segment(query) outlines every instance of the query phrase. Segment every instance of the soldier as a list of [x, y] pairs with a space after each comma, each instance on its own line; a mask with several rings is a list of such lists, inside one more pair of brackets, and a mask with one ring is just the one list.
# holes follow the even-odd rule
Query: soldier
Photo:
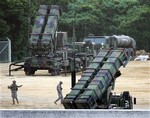
[[62, 86], [61, 86], [63, 83], [61, 80], [57, 86], [58, 99], [53, 103], [57, 104], [57, 101], [61, 100], [61, 105], [63, 100], [62, 90]]
[[8, 85], [8, 89], [11, 89], [11, 93], [12, 97], [13, 105], [15, 104], [15, 98], [16, 100], [19, 105], [18, 97], [17, 99], [17, 94], [18, 88], [22, 86], [23, 85], [18, 86], [16, 85], [16, 81], [15, 80], [11, 81], [14, 83], [9, 86]]

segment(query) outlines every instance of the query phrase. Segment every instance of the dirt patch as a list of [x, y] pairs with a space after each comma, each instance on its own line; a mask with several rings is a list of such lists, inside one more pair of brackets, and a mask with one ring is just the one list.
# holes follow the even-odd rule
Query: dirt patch
[[[13, 76], [7, 76], [8, 74], [8, 70], [9, 64], [7, 63], [1, 63], [0, 66], [0, 109], [64, 109], [63, 104], [62, 106], [59, 102], [56, 106], [53, 102], [57, 99], [57, 95], [56, 86], [60, 80], [63, 81], [63, 96], [64, 96], [70, 92], [71, 84], [71, 77], [68, 73], [66, 77], [64, 74], [62, 74], [58, 76], [50, 76], [50, 75], [47, 71], [43, 70], [41, 71], [37, 71], [34, 76], [25, 76], [25, 75], [23, 71], [24, 70], [11, 72]], [[122, 67], [120, 68], [122, 75], [121, 77], [117, 78], [116, 82], [115, 93], [119, 94], [124, 91], [129, 91], [132, 96], [137, 98], [137, 105], [134, 105], [134, 109], [149, 109], [150, 107], [150, 61], [144, 61], [146, 62], [138, 61], [132, 61], [124, 68]], [[19, 90], [18, 92], [18, 96], [20, 103], [21, 104], [13, 105], [12, 106], [11, 95], [10, 90], [6, 87], [12, 83], [12, 80], [16, 80], [18, 85], [24, 84], [23, 85]], [[76, 78], [78, 79], [76, 80], [77, 82], [80, 77], [80, 73], [78, 73]]]

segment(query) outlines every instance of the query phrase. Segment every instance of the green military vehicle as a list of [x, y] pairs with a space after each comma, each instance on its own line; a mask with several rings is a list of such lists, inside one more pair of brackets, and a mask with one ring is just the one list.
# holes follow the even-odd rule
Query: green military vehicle
[[[36, 17], [34, 26], [32, 30], [31, 36], [29, 40], [29, 45], [30, 53], [31, 57], [26, 60], [25, 61], [24, 66], [24, 70], [26, 75], [33, 75], [35, 72], [36, 71], [41, 69], [46, 70], [53, 75], [57, 75], [61, 72], [60, 71], [63, 61], [66, 61], [66, 59], [62, 56], [65, 51], [63, 51], [63, 46], [65, 45], [67, 38], [67, 33], [65, 32], [57, 32], [58, 28], [58, 21], [60, 17], [61, 13], [61, 7], [58, 5], [50, 5], [52, 6], [44, 5], [40, 5], [40, 7], [37, 13], [37, 17]], [[61, 48], [62, 51], [58, 53], [57, 51]]]
[[[58, 21], [61, 15], [61, 7], [58, 5], [40, 5], [40, 6], [37, 12], [37, 16], [36, 16], [34, 25], [29, 40], [29, 53], [30, 53], [29, 57], [22, 61], [25, 64], [20, 64], [21, 61], [10, 64], [9, 69], [9, 75], [11, 75], [11, 71], [15, 71], [19, 69], [24, 68], [24, 71], [26, 75], [34, 75], [36, 70], [49, 70], [47, 71], [53, 75], [57, 75], [61, 73], [63, 71], [67, 72], [71, 72], [73, 67], [72, 61], [73, 63], [74, 59], [74, 52], [73, 48], [69, 49], [67, 47], [67, 32], [58, 32]], [[77, 57], [75, 60], [76, 66], [76, 70], [81, 70], [81, 62]], [[12, 69], [11, 67], [14, 66], [19, 66], [18, 68]]]
[[[122, 39], [122, 41], [118, 40], [119, 37], [115, 36], [102, 36], [104, 37], [97, 36], [93, 36], [85, 37], [83, 41], [84, 42], [75, 42], [75, 50], [72, 48], [67, 48], [67, 32], [58, 32], [58, 21], [61, 15], [61, 7], [58, 5], [40, 5], [39, 9], [37, 12], [37, 14], [30, 38], [29, 39], [29, 54], [30, 52], [29, 58], [24, 59], [24, 64], [18, 64], [18, 62], [12, 63], [9, 67], [9, 75], [11, 75], [11, 71], [17, 70], [23, 68], [26, 75], [34, 75], [36, 70], [48, 70], [48, 72], [52, 75], [56, 75], [60, 74], [61, 71], [69, 72], [73, 70], [74, 67], [76, 71], [83, 69], [81, 70], [85, 70], [101, 48], [109, 48], [113, 46], [113, 47], [117, 47], [122, 46], [121, 42], [125, 42], [127, 46], [131, 42], [129, 37], [125, 36], [125, 40]], [[11, 68], [12, 65], [19, 66], [18, 68], [12, 69]], [[131, 48], [131, 52], [128, 53], [131, 53], [133, 48]]]
[[[81, 77], [75, 85], [73, 86], [71, 91], [65, 97], [63, 101], [64, 108], [69, 109], [109, 109], [107, 108], [116, 109], [114, 108], [123, 109], [132, 109], [133, 107], [133, 99], [128, 90], [121, 93], [120, 95], [116, 95], [112, 94], [111, 90], [114, 90], [116, 78], [120, 76], [122, 72], [118, 71], [121, 66], [125, 67], [128, 62], [129, 61], [134, 57], [136, 46], [134, 39], [128, 36], [124, 36], [124, 35], [119, 36], [113, 35], [115, 36], [90, 36], [85, 38], [84, 41], [85, 42], [91, 43], [95, 44], [96, 50], [96, 55], [86, 68], [81, 75]], [[136, 99], [134, 99], [134, 103], [136, 103]]]
[[111, 36], [88, 36], [84, 38], [83, 42], [87, 42], [95, 44], [95, 51], [98, 52], [100, 48], [101, 49], [116, 48], [127, 48], [128, 50], [130, 49], [130, 55], [133, 56], [135, 55], [136, 45], [136, 43], [134, 39], [128, 36], [124, 35], [115, 35]]
[[[61, 7], [58, 5], [40, 5], [39, 10], [38, 8], [36, 19], [35, 17], [35, 22], [33, 27], [32, 32], [29, 39], [29, 53], [30, 53], [29, 57], [24, 60], [23, 59], [24, 64], [19, 64], [19, 62], [12, 63], [9, 67], [9, 75], [11, 75], [11, 71], [17, 70], [23, 68], [26, 75], [34, 75], [35, 71], [40, 70], [48, 70], [49, 73], [51, 73], [51, 75], [58, 75], [62, 69], [63, 68], [67, 68], [65, 67], [69, 66], [69, 61], [67, 56], [67, 52], [65, 46], [67, 42], [67, 32], [58, 32], [58, 21], [61, 15]], [[12, 65], [16, 66], [20, 66], [18, 68], [12, 69], [11, 68]]]
[[135, 56], [136, 44], [133, 38], [132, 38], [128, 36], [122, 35], [116, 36], [118, 35], [114, 35], [112, 36], [88, 36], [83, 39], [83, 42], [75, 42], [75, 47], [77, 51], [76, 52], [76, 58], [79, 58], [82, 63], [83, 67], [83, 70], [85, 70], [85, 69], [93, 59], [99, 51], [101, 49], [120, 48], [126, 48], [124, 47], [128, 48], [128, 52], [131, 58], [134, 58]]

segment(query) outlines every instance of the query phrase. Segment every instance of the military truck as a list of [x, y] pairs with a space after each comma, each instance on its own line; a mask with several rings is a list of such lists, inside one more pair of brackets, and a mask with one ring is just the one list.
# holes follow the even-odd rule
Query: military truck
[[77, 51], [76, 52], [76, 58], [80, 58], [78, 59], [82, 62], [83, 70], [85, 70], [85, 69], [93, 59], [99, 51], [101, 49], [103, 49], [116, 48], [116, 49], [121, 47], [122, 48], [126, 47], [127, 49], [128, 47], [128, 51], [127, 51], [132, 59], [135, 57], [136, 44], [133, 38], [129, 37], [130, 36], [120, 35], [114, 35], [112, 36], [86, 36], [83, 40], [83, 42], [75, 42], [75, 47]]
[[[24, 64], [24, 70], [26, 75], [33, 75], [35, 72], [36, 71], [40, 69], [48, 70], [49, 73], [51, 73], [51, 75], [57, 75], [61, 72], [60, 71], [62, 65], [62, 61], [66, 61], [64, 57], [62, 56], [65, 51], [63, 51], [63, 46], [65, 45], [67, 38], [67, 33], [65, 32], [57, 32], [58, 30], [58, 21], [60, 17], [61, 13], [61, 7], [58, 5], [49, 5], [51, 6], [45, 5], [40, 5], [39, 9], [37, 13], [37, 17], [36, 17], [34, 26], [33, 27], [31, 35], [29, 40], [30, 58], [27, 59]], [[61, 52], [57, 52], [61, 47], [62, 51]]]
[[132, 54], [129, 54], [133, 56], [135, 55], [136, 47], [136, 43], [134, 39], [128, 36], [124, 35], [115, 35], [111, 36], [88, 36], [83, 39], [83, 42], [91, 42], [95, 44], [96, 53], [99, 49], [106, 48], [104, 49], [108, 48], [106, 49], [111, 48], [128, 48], [128, 51], [130, 48], [130, 53]]
[[[52, 75], [56, 75], [60, 74], [61, 71], [70, 72], [73, 67], [72, 63], [74, 60], [74, 52], [73, 48], [69, 49], [67, 47], [67, 32], [58, 32], [58, 21], [61, 15], [61, 7], [58, 5], [40, 5], [39, 10], [38, 8], [37, 14], [30, 38], [29, 37], [29, 42], [28, 46], [30, 55], [25, 59], [21, 61], [10, 64], [9, 69], [9, 75], [11, 75], [11, 71], [16, 71], [19, 69], [24, 68], [24, 71], [26, 75], [34, 75], [36, 70], [48, 70], [48, 72]], [[81, 61], [76, 58], [75, 60], [76, 66], [76, 70], [79, 70], [81, 67]], [[18, 68], [12, 69], [12, 66], [18, 66]], [[20, 62], [24, 62], [24, 64], [20, 64]]]
[[83, 70], [85, 70], [85, 68], [89, 65], [90, 61], [92, 61], [94, 57], [96, 54], [95, 48], [95, 44], [91, 42], [90, 43], [88, 42], [75, 42], [75, 47], [76, 51], [75, 58], [81, 61], [81, 65]]
[[69, 109], [106, 109], [111, 108], [116, 109], [114, 108], [123, 109], [132, 109], [133, 107], [133, 103], [137, 103], [135, 98], [133, 99], [129, 92], [130, 91], [123, 91], [122, 94], [118, 95], [112, 93], [112, 89], [114, 91], [116, 78], [120, 76], [121, 74], [122, 73], [118, 70], [122, 65], [124, 68], [134, 55], [134, 51], [136, 47], [136, 43], [135, 43], [134, 39], [128, 36], [119, 36], [113, 35], [115, 36], [99, 37], [101, 36], [95, 37], [86, 37], [84, 41], [90, 41], [94, 43], [95, 42], [100, 48], [96, 54], [94, 58], [86, 68], [84, 72], [81, 74], [81, 78], [78, 81], [72, 88], [70, 92], [65, 97], [63, 101], [64, 108]]
[[[75, 42], [75, 51], [73, 48], [69, 49], [66, 47], [67, 43], [67, 32], [58, 32], [58, 21], [61, 15], [61, 7], [58, 5], [40, 5], [39, 9], [37, 12], [37, 14], [30, 38], [29, 39], [29, 50], [30, 54], [29, 57], [22, 61], [25, 61], [23, 65], [22, 64], [18, 64], [18, 62], [12, 63], [9, 67], [9, 75], [11, 75], [11, 71], [17, 70], [23, 68], [26, 75], [34, 75], [35, 71], [40, 70], [49, 70], [47, 71], [53, 75], [59, 75], [62, 70], [65, 71], [70, 72], [74, 67], [76, 71], [81, 70], [85, 70], [85, 69], [93, 59], [101, 47], [102, 48], [103, 46], [107, 47], [111, 47], [112, 43], [112, 42], [116, 41], [117, 42], [117, 48], [120, 44], [117, 41], [118, 41], [116, 37], [115, 36], [109, 37], [103, 37], [99, 38], [99, 36], [95, 37], [97, 36], [86, 37], [83, 42]], [[18, 68], [12, 69], [11, 68], [12, 65], [16, 66], [20, 66]], [[73, 63], [75, 63], [75, 67], [71, 65], [73, 65]], [[106, 46], [104, 45], [107, 44]]]
[[[40, 70], [48, 70], [49, 73], [51, 73], [51, 75], [56, 75], [60, 74], [61, 69], [66, 67], [69, 66], [69, 61], [67, 55], [66, 48], [65, 50], [65, 45], [67, 42], [67, 32], [58, 32], [58, 21], [61, 15], [61, 7], [58, 5], [40, 5], [40, 6], [37, 12], [37, 16], [36, 16], [34, 25], [32, 31], [30, 35], [28, 47], [29, 49], [29, 57], [21, 61], [12, 63], [9, 67], [9, 75], [11, 75], [11, 71], [15, 71], [19, 69], [24, 68], [24, 71], [26, 75], [34, 75], [35, 71]], [[18, 68], [12, 69], [11, 66], [19, 66]], [[24, 64], [19, 64], [20, 62], [24, 62]]]

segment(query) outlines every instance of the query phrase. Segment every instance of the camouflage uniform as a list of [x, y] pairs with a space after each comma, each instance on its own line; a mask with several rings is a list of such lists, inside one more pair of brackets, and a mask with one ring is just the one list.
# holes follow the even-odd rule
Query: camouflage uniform
[[61, 100], [61, 104], [63, 100], [62, 89], [61, 85], [63, 84], [63, 83], [61, 80], [57, 86], [58, 99], [53, 103], [58, 104], [56, 102], [60, 100]]
[[11, 89], [11, 93], [13, 104], [15, 104], [15, 98], [16, 100], [19, 105], [18, 97], [17, 99], [17, 94], [18, 88], [22, 86], [23, 85], [18, 86], [16, 85], [16, 81], [15, 80], [12, 82], [14, 83], [9, 86], [8, 85], [8, 89]]

